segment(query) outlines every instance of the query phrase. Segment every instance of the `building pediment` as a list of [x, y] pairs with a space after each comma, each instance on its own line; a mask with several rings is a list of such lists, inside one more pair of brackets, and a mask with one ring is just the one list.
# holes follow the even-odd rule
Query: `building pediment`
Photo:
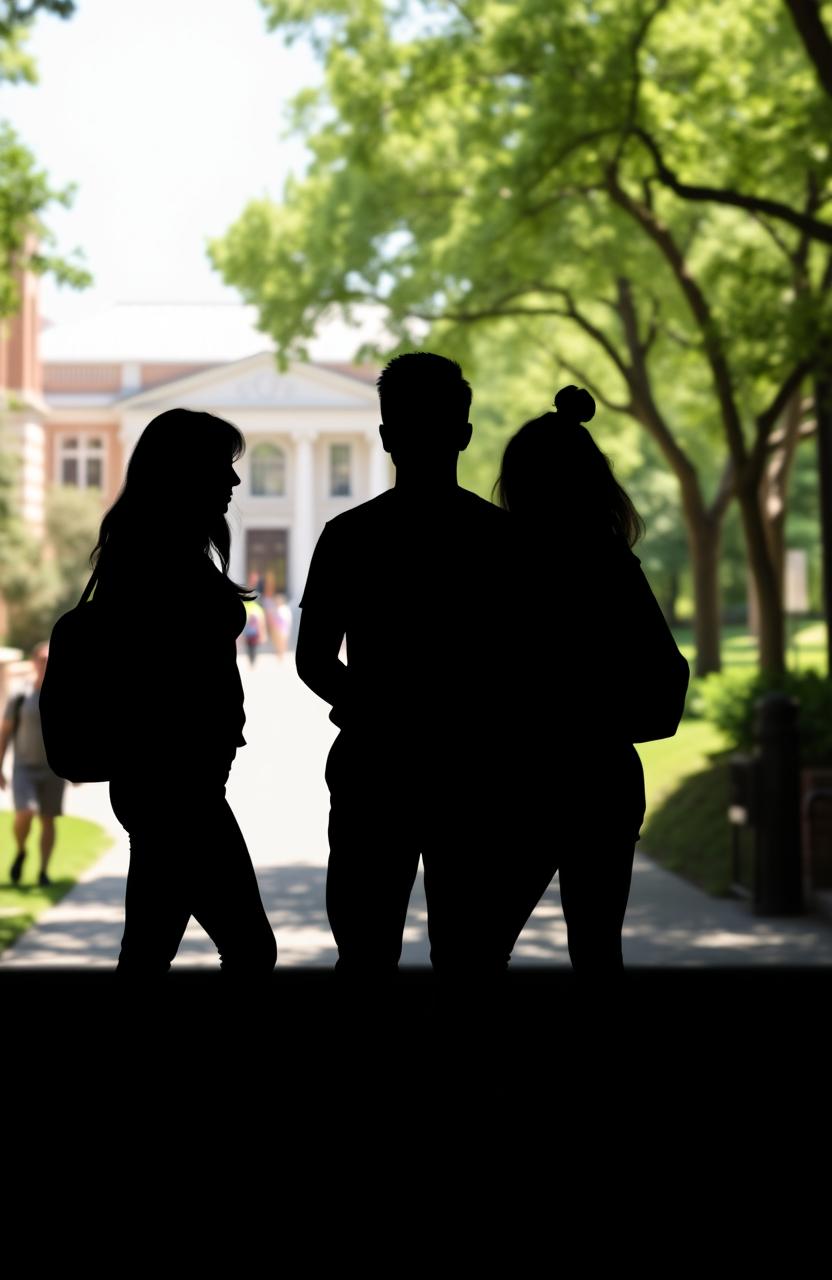
[[285, 372], [277, 369], [273, 353], [266, 353], [162, 384], [121, 401], [122, 408], [160, 412], [173, 405], [208, 410], [310, 408], [366, 409], [378, 404], [375, 387], [352, 377], [313, 365], [292, 364]]

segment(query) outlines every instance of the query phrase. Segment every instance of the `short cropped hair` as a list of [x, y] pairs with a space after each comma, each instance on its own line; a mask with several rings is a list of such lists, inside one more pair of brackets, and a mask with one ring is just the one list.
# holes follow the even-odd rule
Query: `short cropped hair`
[[397, 356], [388, 363], [377, 380], [382, 419], [385, 424], [425, 417], [435, 420], [439, 416], [453, 422], [467, 423], [472, 397], [471, 385], [466, 381], [458, 362], [430, 352], [416, 352]]

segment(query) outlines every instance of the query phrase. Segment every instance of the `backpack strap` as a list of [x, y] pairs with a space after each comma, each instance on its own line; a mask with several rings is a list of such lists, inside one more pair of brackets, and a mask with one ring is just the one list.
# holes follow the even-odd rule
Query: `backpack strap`
[[98, 567], [96, 566], [84, 589], [79, 601], [79, 606], [84, 604], [89, 599], [98, 580]]

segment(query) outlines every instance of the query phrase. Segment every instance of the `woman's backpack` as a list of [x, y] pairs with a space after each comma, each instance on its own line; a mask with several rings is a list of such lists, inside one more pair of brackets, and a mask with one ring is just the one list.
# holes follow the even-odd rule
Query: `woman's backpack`
[[682, 718], [689, 681], [689, 665], [679, 650], [636, 556], [630, 552], [624, 580], [626, 587], [618, 617], [619, 627], [616, 639], [622, 663], [622, 671], [618, 684], [619, 711], [627, 729], [627, 739], [635, 744], [674, 736]]
[[73, 782], [104, 781], [111, 777], [114, 761], [118, 757], [117, 740], [118, 705], [111, 680], [115, 637], [108, 633], [102, 606], [92, 595], [97, 579], [95, 571], [86, 586], [77, 606], [59, 618], [51, 633], [48, 658], [39, 700], [42, 732], [48, 763], [54, 773]]
[[568, 601], [573, 624], [565, 629], [565, 651], [556, 652], [555, 668], [570, 673], [558, 696], [563, 719], [571, 731], [593, 740], [605, 736], [633, 744], [674, 737], [683, 714], [689, 679], [689, 664], [681, 654], [636, 555], [622, 544], [614, 543], [598, 555], [576, 556], [570, 567], [568, 584], [561, 583], [563, 598]]

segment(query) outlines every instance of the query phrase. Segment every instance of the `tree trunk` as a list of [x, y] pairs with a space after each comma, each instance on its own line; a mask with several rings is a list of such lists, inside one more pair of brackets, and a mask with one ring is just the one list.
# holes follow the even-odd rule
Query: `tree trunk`
[[718, 495], [710, 510], [705, 506], [694, 468], [689, 465], [675, 465], [674, 469], [680, 484], [680, 492], [692, 572], [694, 601], [694, 631], [696, 648], [695, 671], [697, 677], [721, 670], [721, 620], [719, 571], [719, 555], [723, 520], [730, 490], [723, 477]]
[[721, 670], [720, 639], [720, 595], [718, 570], [721, 535], [721, 521], [715, 521], [702, 512], [692, 518], [689, 514], [687, 529], [689, 538], [694, 596], [694, 627], [696, 647], [695, 676], [701, 676]]
[[827, 627], [827, 673], [832, 679], [832, 368], [822, 370], [815, 380], [815, 399], [817, 430], [819, 478], [819, 499], [821, 522], [823, 592]]
[[763, 516], [760, 507], [759, 481], [749, 472], [737, 481], [737, 497], [740, 507], [750, 569], [754, 582], [754, 589], [759, 608], [759, 661], [761, 670], [778, 674], [785, 671], [785, 640], [782, 592], [777, 581], [774, 564], [768, 543]]
[[[785, 565], [785, 530], [790, 479], [798, 441], [801, 416], [801, 397], [799, 388], [787, 403], [780, 429], [772, 440], [774, 446], [761, 481], [759, 503], [767, 543], [780, 599], [784, 601]], [[749, 565], [748, 592], [749, 630], [759, 640], [761, 636], [761, 615], [755, 581]]]

